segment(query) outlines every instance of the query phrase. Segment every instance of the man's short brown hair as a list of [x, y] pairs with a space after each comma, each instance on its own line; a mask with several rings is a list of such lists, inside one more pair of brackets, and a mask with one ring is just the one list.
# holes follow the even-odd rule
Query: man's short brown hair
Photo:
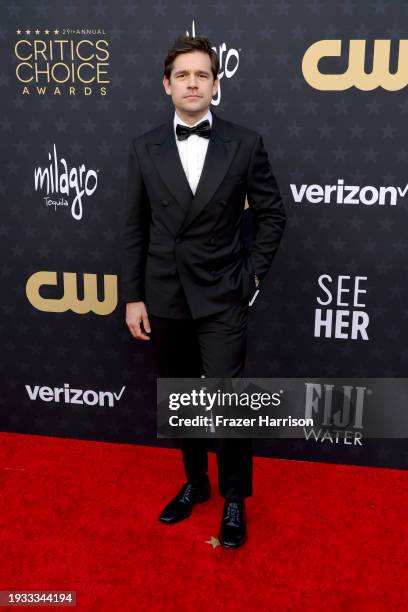
[[218, 56], [215, 51], [211, 48], [209, 40], [204, 37], [192, 37], [185, 35], [180, 35], [174, 42], [165, 59], [164, 66], [164, 74], [168, 80], [170, 79], [170, 75], [173, 68], [174, 59], [179, 55], [183, 53], [190, 53], [195, 51], [199, 51], [209, 55], [211, 62], [211, 69], [213, 74], [214, 80], [217, 78], [219, 69], [219, 63]]

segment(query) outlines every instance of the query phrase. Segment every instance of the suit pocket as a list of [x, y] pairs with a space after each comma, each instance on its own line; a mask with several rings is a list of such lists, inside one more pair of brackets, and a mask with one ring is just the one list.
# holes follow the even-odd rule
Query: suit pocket
[[248, 256], [243, 263], [242, 272], [243, 276], [242, 283], [242, 297], [245, 298], [252, 296], [256, 288], [254, 274], [253, 270], [252, 265]]

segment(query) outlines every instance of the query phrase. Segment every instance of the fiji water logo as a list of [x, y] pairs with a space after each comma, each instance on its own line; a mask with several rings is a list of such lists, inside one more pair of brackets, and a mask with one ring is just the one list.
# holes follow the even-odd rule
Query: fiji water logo
[[330, 384], [305, 382], [306, 391], [305, 400], [305, 419], [313, 418], [314, 426], [309, 429], [304, 428], [305, 439], [320, 443], [327, 442], [331, 444], [357, 446], [363, 446], [363, 419], [366, 397], [372, 395], [372, 389], [364, 386], [345, 385], [337, 386]]
[[53, 146], [53, 154], [48, 153], [49, 165], [43, 168], [39, 166], [34, 169], [34, 173], [35, 191], [40, 191], [45, 192], [44, 200], [47, 207], [53, 207], [55, 211], [59, 207], [71, 207], [71, 211], [72, 217], [76, 220], [82, 219], [83, 211], [83, 200], [84, 196], [91, 196], [96, 192], [98, 181], [98, 175], [97, 171], [90, 169], [86, 169], [84, 164], [77, 167], [69, 168], [66, 159], [62, 157], [58, 158], [55, 143]]
[[[211, 48], [218, 54], [219, 64], [220, 65], [218, 76], [219, 83], [216, 98], [211, 99], [214, 106], [219, 106], [221, 99], [221, 81], [224, 77], [228, 79], [232, 78], [238, 70], [240, 56], [239, 55], [240, 49], [231, 48], [227, 49], [227, 44], [224, 42], [219, 45], [218, 50], [215, 46]], [[192, 37], [196, 37], [195, 24], [193, 19], [192, 26]], [[189, 31], [186, 29], [186, 35], [190, 37]]]

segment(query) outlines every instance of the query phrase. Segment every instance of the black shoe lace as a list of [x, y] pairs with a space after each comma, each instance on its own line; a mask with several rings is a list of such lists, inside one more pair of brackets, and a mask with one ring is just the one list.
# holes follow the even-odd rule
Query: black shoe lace
[[240, 513], [239, 506], [237, 502], [230, 502], [227, 508], [226, 519], [230, 524], [234, 524], [234, 525], [238, 522], [240, 517]]
[[190, 496], [192, 489], [193, 488], [191, 483], [187, 483], [189, 484], [185, 485], [185, 491], [184, 489], [182, 496], [181, 494], [180, 501], [183, 503], [187, 503], [191, 501]]

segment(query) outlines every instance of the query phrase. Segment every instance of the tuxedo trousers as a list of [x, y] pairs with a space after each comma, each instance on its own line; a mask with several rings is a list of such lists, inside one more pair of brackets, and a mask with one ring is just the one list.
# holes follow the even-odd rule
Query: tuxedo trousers
[[[247, 348], [248, 297], [218, 313], [196, 319], [190, 318], [173, 319], [149, 315], [152, 342], [154, 347], [160, 377], [175, 378], [199, 378], [203, 375], [208, 378], [228, 377], [243, 377]], [[252, 495], [252, 464], [253, 446], [251, 438], [216, 438], [215, 445], [217, 459], [219, 491], [222, 496], [228, 499], [237, 499]], [[186, 479], [199, 485], [207, 480], [208, 460], [207, 456], [208, 444], [214, 441], [203, 438], [181, 438], [181, 447]]]

